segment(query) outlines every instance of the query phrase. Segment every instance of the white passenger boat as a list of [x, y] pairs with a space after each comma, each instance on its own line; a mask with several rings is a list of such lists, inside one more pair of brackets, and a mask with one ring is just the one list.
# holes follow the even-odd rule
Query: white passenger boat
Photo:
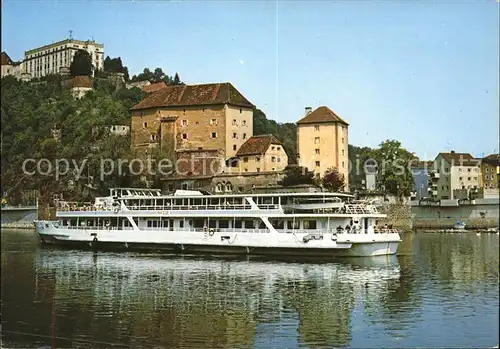
[[74, 245], [87, 248], [138, 249], [163, 250], [187, 254], [196, 253], [227, 253], [232, 254], [310, 256], [318, 257], [341, 256], [371, 256], [396, 254], [400, 240], [398, 231], [391, 229], [377, 229], [377, 220], [386, 216], [378, 212], [375, 206], [358, 202], [352, 202], [352, 195], [320, 192], [316, 193], [241, 194], [235, 195], [206, 195], [197, 191], [178, 191], [173, 195], [162, 195], [159, 189], [118, 188], [110, 190], [110, 196], [96, 198], [94, 204], [81, 205], [65, 202], [58, 202], [57, 221], [35, 221], [36, 230], [43, 243]]

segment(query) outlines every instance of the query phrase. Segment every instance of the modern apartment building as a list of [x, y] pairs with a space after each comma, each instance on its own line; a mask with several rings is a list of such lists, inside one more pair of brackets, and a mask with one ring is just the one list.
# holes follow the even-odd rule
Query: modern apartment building
[[314, 171], [317, 176], [322, 176], [327, 169], [334, 167], [344, 176], [346, 190], [348, 190], [348, 128], [349, 124], [341, 118], [334, 112], [326, 106], [322, 106], [313, 111], [308, 106], [304, 117], [297, 122], [297, 139], [298, 161], [300, 166], [304, 166]]
[[75, 54], [78, 50], [85, 50], [90, 54], [94, 70], [103, 69], [104, 55], [104, 45], [91, 40], [83, 41], [71, 39], [61, 41], [26, 51], [25, 54], [23, 72], [30, 74], [32, 78], [39, 78], [51, 74], [59, 74], [62, 68], [69, 68]]
[[429, 176], [431, 180], [429, 191], [434, 199], [456, 199], [453, 191], [478, 190], [481, 186], [480, 160], [474, 158], [470, 153], [458, 153], [452, 151], [448, 153], [440, 152], [434, 161], [433, 168], [435, 169]]
[[131, 125], [132, 145], [134, 150], [141, 151], [151, 148], [158, 147], [167, 152], [177, 152], [181, 150], [195, 150], [220, 149], [225, 159], [233, 158], [240, 148], [253, 134], [253, 111], [254, 105], [250, 102], [230, 83], [213, 83], [200, 85], [185, 85], [169, 86], [152, 93], [131, 109], [132, 117]]
[[500, 172], [500, 154], [491, 154], [481, 159], [481, 170], [482, 182], [484, 190], [493, 189], [499, 190]]

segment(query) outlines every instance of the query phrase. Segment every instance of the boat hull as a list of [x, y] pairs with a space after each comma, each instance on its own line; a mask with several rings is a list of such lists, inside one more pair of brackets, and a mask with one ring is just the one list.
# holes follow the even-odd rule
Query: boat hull
[[[41, 239], [42, 243], [76, 248], [102, 250], [129, 251], [143, 250], [185, 254], [211, 254], [288, 256], [335, 257], [347, 256], [352, 257], [360, 257], [396, 254], [400, 239], [398, 234], [341, 234], [333, 236], [332, 234], [253, 233], [231, 232], [211, 232], [167, 231], [163, 230], [149, 231], [119, 230], [100, 230], [68, 229], [55, 226], [52, 222], [38, 221], [36, 225], [36, 230]], [[313, 234], [315, 238], [307, 240]]]

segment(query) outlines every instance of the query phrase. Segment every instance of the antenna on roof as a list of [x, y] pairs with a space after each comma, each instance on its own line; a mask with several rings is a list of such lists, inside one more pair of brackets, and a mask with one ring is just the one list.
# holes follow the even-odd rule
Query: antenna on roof
[[73, 39], [72, 35], [73, 31], [71, 30], [69, 30], [69, 39], [72, 40]]

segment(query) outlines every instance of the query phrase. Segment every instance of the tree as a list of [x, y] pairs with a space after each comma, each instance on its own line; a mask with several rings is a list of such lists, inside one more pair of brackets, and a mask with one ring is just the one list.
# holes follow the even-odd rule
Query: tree
[[125, 81], [129, 81], [129, 76], [128, 69], [127, 67], [123, 65], [121, 58], [122, 57], [113, 58], [109, 58], [111, 57], [107, 56], [104, 61], [104, 63], [103, 68], [105, 72], [114, 72], [123, 73]]
[[287, 166], [284, 171], [285, 177], [278, 183], [283, 186], [306, 185], [315, 185], [314, 174], [311, 170], [310, 172], [306, 167], [299, 166]]
[[377, 184], [379, 189], [396, 196], [400, 198], [402, 197], [409, 196], [413, 189], [414, 181], [410, 166], [415, 156], [405, 149], [401, 147], [401, 142], [394, 140], [386, 140], [380, 144], [379, 148], [374, 151], [375, 158], [377, 162]]
[[182, 81], [181, 81], [178, 73], [176, 73], [173, 79], [173, 80], [172, 84], [175, 85], [181, 85], [183, 84]]
[[70, 73], [72, 77], [79, 76], [92, 76], [93, 69], [92, 60], [90, 55], [87, 51], [83, 50], [77, 50], [73, 58], [73, 60], [70, 66]]
[[328, 190], [333, 192], [337, 192], [344, 189], [345, 181], [344, 182], [344, 177], [343, 175], [339, 173], [338, 169], [334, 167], [333, 167], [326, 170], [321, 181], [322, 184], [324, 188]]

